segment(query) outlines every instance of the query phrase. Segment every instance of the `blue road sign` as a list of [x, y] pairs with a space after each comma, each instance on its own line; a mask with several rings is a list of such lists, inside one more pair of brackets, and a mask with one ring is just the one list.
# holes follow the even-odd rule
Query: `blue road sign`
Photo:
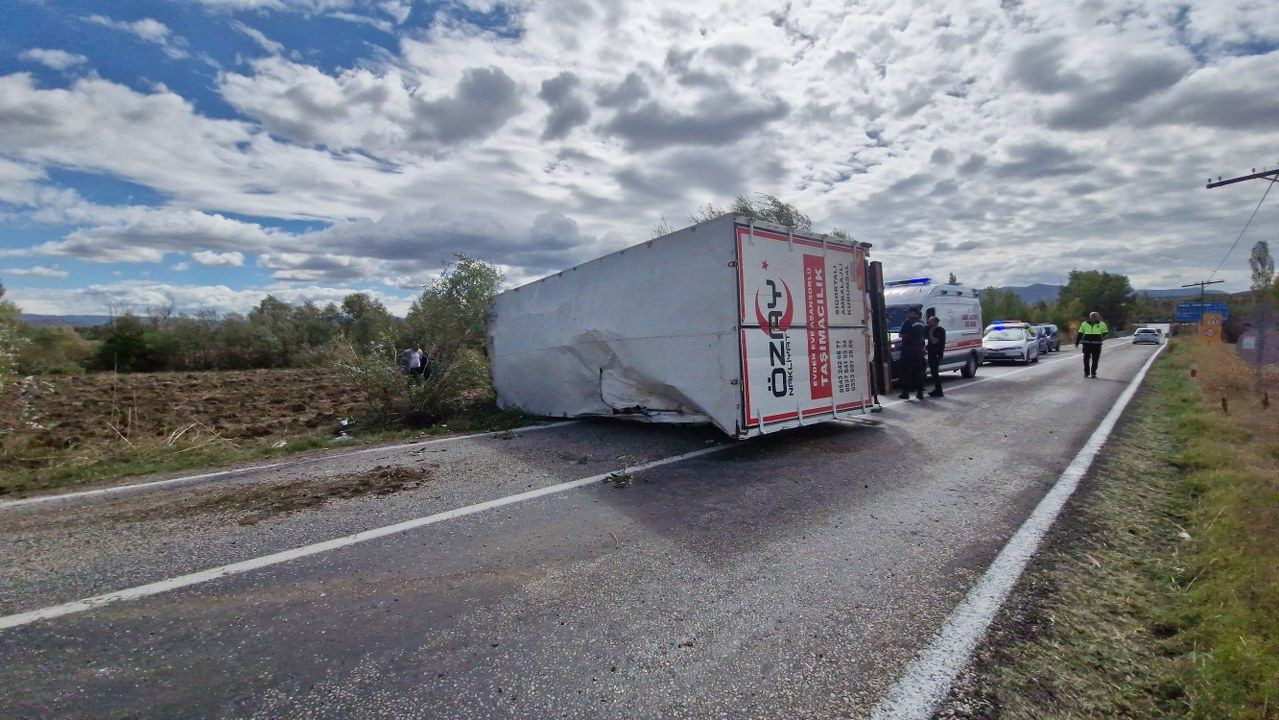
[[1204, 313], [1217, 313], [1221, 315], [1223, 320], [1229, 318], [1229, 306], [1225, 303], [1201, 302], [1183, 302], [1175, 305], [1175, 314], [1174, 321], [1181, 323], [1200, 323]]

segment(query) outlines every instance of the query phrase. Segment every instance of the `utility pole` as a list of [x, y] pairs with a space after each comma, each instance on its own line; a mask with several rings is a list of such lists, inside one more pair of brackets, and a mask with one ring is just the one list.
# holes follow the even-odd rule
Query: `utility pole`
[[1207, 190], [1248, 180], [1257, 179], [1263, 179], [1273, 182], [1279, 181], [1279, 169], [1269, 170], [1264, 170], [1258, 173], [1254, 167], [1253, 172], [1248, 175], [1231, 178], [1223, 180], [1220, 175], [1215, 181], [1209, 178], [1206, 186]]
[[1186, 284], [1181, 286], [1182, 288], [1199, 287], [1200, 289], [1200, 299], [1201, 313], [1202, 311], [1202, 307], [1205, 300], [1205, 286], [1224, 282], [1224, 280], [1205, 280]]
[[[1257, 355], [1259, 360], [1255, 367], [1255, 387], [1257, 392], [1263, 394], [1263, 404], [1268, 405], [1268, 397], [1263, 390], [1264, 374], [1261, 358], [1265, 356], [1265, 341], [1269, 330], [1270, 302], [1263, 300], [1261, 292], [1254, 295], [1254, 309], [1260, 322], [1258, 337], [1260, 349]], [[1236, 245], [1248, 228], [1270, 191], [1279, 180], [1279, 168], [1268, 170], [1264, 168], [1260, 173], [1254, 167], [1251, 174], [1222, 180], [1220, 175], [1215, 182], [1210, 177], [1206, 185], [1206, 190], [1254, 179], [1266, 180], [1271, 184], [1266, 190], [1256, 208], [1236, 240]], [[1203, 288], [1205, 283], [1199, 284], [1201, 291], [1200, 309], [1202, 319], [1203, 305]], [[1183, 287], [1195, 286], [1194, 283]], [[1225, 402], [1223, 397], [1223, 408]]]

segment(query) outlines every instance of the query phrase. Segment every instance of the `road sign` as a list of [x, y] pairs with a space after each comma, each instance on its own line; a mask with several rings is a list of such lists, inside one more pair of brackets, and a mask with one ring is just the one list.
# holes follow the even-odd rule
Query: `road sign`
[[1217, 343], [1222, 341], [1222, 329], [1223, 315], [1215, 312], [1204, 312], [1202, 318], [1200, 334], [1204, 342], [1209, 343]]
[[1275, 328], [1262, 329], [1253, 327], [1247, 330], [1240, 337], [1236, 345], [1236, 349], [1240, 358], [1251, 365], [1266, 365], [1279, 363], [1279, 329]]
[[1223, 320], [1229, 317], [1229, 306], [1225, 303], [1217, 303], [1183, 302], [1175, 305], [1175, 322], [1182, 323], [1197, 323], [1202, 322], [1204, 313], [1218, 313]]

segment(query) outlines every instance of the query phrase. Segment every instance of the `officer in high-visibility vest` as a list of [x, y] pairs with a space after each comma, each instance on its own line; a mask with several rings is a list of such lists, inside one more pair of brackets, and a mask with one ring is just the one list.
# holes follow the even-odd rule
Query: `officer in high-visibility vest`
[[1109, 332], [1107, 324], [1101, 320], [1100, 314], [1094, 311], [1090, 313], [1088, 320], [1081, 324], [1075, 338], [1075, 346], [1078, 347], [1082, 342], [1083, 348], [1084, 376], [1088, 378], [1097, 378], [1096, 374], [1103, 343]]

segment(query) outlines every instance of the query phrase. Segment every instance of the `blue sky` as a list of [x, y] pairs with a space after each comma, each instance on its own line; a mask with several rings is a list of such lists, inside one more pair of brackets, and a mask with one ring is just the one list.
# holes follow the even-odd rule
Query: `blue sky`
[[[822, 229], [841, 227], [874, 244], [890, 275], [954, 273], [977, 285], [1060, 281], [1072, 267], [1127, 272], [1138, 287], [1171, 287], [1210, 275], [1264, 189], [1257, 184], [1206, 192], [1204, 178], [1278, 163], [1273, 78], [1279, 76], [1279, 7], [1270, 0], [1209, 1], [1105, 0], [1082, 7], [1032, 0], [1017, 4], [948, 0], [770, 3], [339, 0], [207, 0], [103, 2], [9, 0], [0, 34], [0, 280], [28, 312], [79, 313], [170, 303], [182, 310], [244, 311], [268, 292], [293, 301], [328, 301], [354, 290], [371, 291], [399, 311], [454, 252], [466, 252], [500, 265], [514, 284], [644, 239], [662, 218], [675, 227], [706, 202], [725, 206], [737, 193], [768, 192], [800, 205]], [[1279, 213], [1271, 202], [1219, 275], [1231, 290], [1246, 286], [1248, 249], [1257, 238], [1278, 242]]]

